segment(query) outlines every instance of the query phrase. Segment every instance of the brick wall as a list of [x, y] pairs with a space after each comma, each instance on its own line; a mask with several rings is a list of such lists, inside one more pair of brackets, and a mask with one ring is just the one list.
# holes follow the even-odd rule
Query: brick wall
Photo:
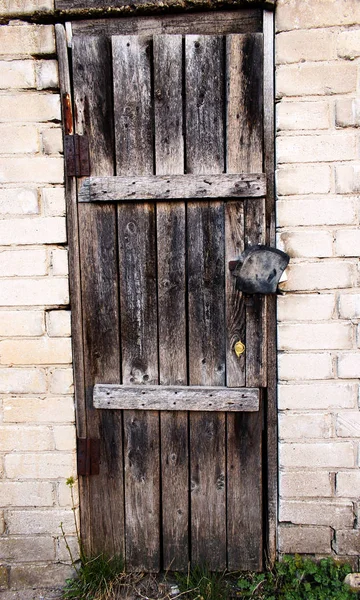
[[[37, 585], [50, 586], [62, 583], [72, 570], [64, 562], [69, 560], [59, 529], [61, 521], [73, 541], [74, 527], [69, 492], [65, 484], [66, 478], [75, 474], [74, 456], [75, 440], [68, 281], [61, 125], [57, 67], [53, 27], [11, 20], [0, 28], [0, 396], [0, 589]], [[23, 3], [11, 6], [15, 13], [24, 9]], [[0, 4], [2, 12], [9, 10], [9, 6]]]
[[278, 301], [280, 481], [279, 546], [280, 552], [294, 552], [345, 555], [352, 557], [356, 567], [360, 544], [360, 532], [357, 527], [360, 476], [359, 463], [360, 415], [358, 404], [358, 380], [360, 373], [359, 331], [360, 299], [358, 260], [360, 252], [359, 207], [360, 175], [359, 133], [360, 119], [359, 69], [360, 65], [360, 4], [358, 0], [278, 0], [276, 19], [277, 157], [277, 211], [279, 244], [292, 256], [286, 295]]

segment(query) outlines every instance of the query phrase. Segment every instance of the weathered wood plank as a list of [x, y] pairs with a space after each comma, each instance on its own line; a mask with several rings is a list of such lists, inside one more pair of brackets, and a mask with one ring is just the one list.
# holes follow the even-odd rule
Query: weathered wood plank
[[[224, 305], [224, 208], [222, 202], [202, 203], [193, 202], [187, 205], [188, 289], [189, 321], [189, 385], [225, 385]], [[226, 513], [225, 418], [224, 414], [197, 413], [190, 416], [191, 522], [191, 551], [193, 564], [206, 563], [210, 569], [218, 570], [226, 567]], [[223, 68], [224, 58], [222, 37], [189, 35], [185, 39], [186, 141], [186, 171], [195, 174], [212, 173], [222, 173], [224, 169], [224, 128], [223, 117], [224, 109]]]
[[263, 156], [262, 151], [263, 141], [262, 120], [263, 104], [263, 37], [261, 33], [241, 35], [230, 35], [226, 37], [227, 69], [227, 121], [228, 125], [226, 129], [227, 141], [227, 172], [232, 173], [239, 172], [240, 167], [243, 173], [262, 172], [263, 168]]
[[[79, 202], [112, 202], [157, 200], [162, 201], [170, 199], [186, 199], [235, 198], [262, 197], [266, 194], [266, 179], [264, 174], [224, 174], [200, 176], [196, 175], [170, 175], [170, 166], [167, 175], [160, 175], [145, 177], [113, 177], [91, 178], [85, 179], [82, 185], [79, 196]], [[178, 165], [182, 167], [182, 160]]]
[[[157, 248], [159, 359], [160, 385], [185, 385], [187, 381], [185, 279], [185, 203], [157, 203], [156, 211], [157, 221]], [[186, 412], [167, 412], [161, 411], [160, 418], [161, 443], [162, 521], [162, 541], [163, 569], [186, 570], [189, 562], [188, 534], [189, 518], [188, 483], [188, 420]], [[183, 106], [182, 101], [183, 84], [182, 69], [182, 37], [173, 35], [154, 36], [153, 54], [154, 58], [155, 168], [157, 175], [184, 174]], [[165, 408], [160, 401], [159, 409]]]
[[225, 265], [226, 273], [225, 277], [226, 287], [226, 382], [229, 387], [245, 386], [245, 370], [246, 348], [244, 352], [238, 356], [235, 351], [235, 345], [238, 341], [245, 345], [246, 337], [246, 309], [243, 295], [235, 289], [236, 281], [235, 277], [231, 273], [229, 267], [229, 261], [233, 260], [239, 257], [244, 249], [244, 208], [243, 203], [233, 201], [226, 203], [225, 209], [225, 246], [226, 250], [225, 259]]
[[[123, 383], [158, 383], [157, 325], [155, 209], [152, 204], [118, 206], [119, 269], [121, 284], [120, 289]], [[125, 411], [124, 416], [125, 444], [125, 501], [126, 563], [128, 569], [156, 571], [160, 569], [160, 505], [159, 482], [160, 473], [159, 454], [159, 413]], [[153, 173], [153, 149], [151, 91], [151, 50], [149, 42], [137, 36], [112, 37], [115, 124], [116, 171], [120, 175], [149, 175]]]
[[78, 20], [71, 22], [74, 35], [125, 35], [136, 34], [146, 36], [158, 34], [201, 34], [205, 31], [209, 34], [243, 33], [262, 30], [262, 9], [245, 9], [234, 11], [216, 11], [193, 14], [184, 14], [153, 16], [148, 17], [144, 16], [110, 19]]
[[[88, 9], [92, 11], [96, 11], [101, 14], [103, 11], [107, 15], [112, 8], [114, 12], [119, 12], [126, 15], [129, 11], [142, 13], [145, 5], [147, 11], [159, 12], [159, 6], [155, 0], [145, 3], [144, 0], [112, 0], [55, 0], [56, 9], [59, 10], [69, 11], [71, 13], [76, 12], [82, 9]], [[271, 7], [275, 5], [276, 0], [263, 0], [259, 2], [255, 0], [238, 0], [239, 7], [257, 6], [261, 5]], [[203, 0], [196, 0], [193, 3], [187, 0], [182, 4], [181, 8], [196, 8], [200, 10], [205, 7], [207, 10], [210, 5]], [[170, 10], [179, 9], [179, 5], [176, 0], [166, 0], [161, 4], [161, 9]], [[223, 1], [223, 6], [227, 4], [226, 0]], [[228, 3], [231, 7], [232, 3], [228, 0]], [[214, 8], [216, 8], [216, 4], [214, 1]]]
[[242, 413], [227, 415], [227, 484], [228, 504], [227, 523], [228, 545], [228, 570], [261, 570], [263, 549], [262, 540], [262, 419], [262, 409], [260, 412], [248, 414]]
[[[99, 476], [88, 478], [84, 484], [88, 488], [91, 524], [91, 552], [124, 553], [124, 525], [123, 512], [124, 502], [122, 462], [122, 425], [121, 412], [93, 411], [91, 387], [99, 381], [120, 382], [119, 329], [118, 283], [116, 247], [116, 215], [114, 206], [104, 206], [78, 205], [79, 223], [84, 344], [85, 383], [87, 411], [87, 436], [100, 438], [101, 467]], [[75, 133], [88, 135], [90, 158], [93, 175], [114, 175], [113, 154], [113, 131], [110, 54], [107, 40], [99, 37], [85, 39], [77, 38], [73, 45], [73, 68], [75, 119]]]
[[198, 411], [257, 411], [259, 407], [259, 390], [255, 388], [241, 388], [194, 386], [130, 386], [109, 384], [98, 384], [94, 386], [93, 396], [94, 408], [132, 409], [175, 411], [187, 410]]
[[[277, 554], [277, 521], [278, 475], [277, 396], [277, 357], [276, 334], [276, 297], [268, 297], [267, 302], [267, 361], [266, 424], [265, 428], [267, 447], [267, 526], [266, 547], [267, 559], [271, 565], [275, 562]], [[275, 145], [274, 110], [275, 103], [274, 90], [274, 54], [273, 50], [274, 38], [274, 15], [270, 12], [264, 10], [263, 17], [264, 39], [264, 164], [268, 182], [268, 190], [266, 200], [267, 243], [274, 246], [276, 242], [275, 225], [275, 179], [274, 175], [275, 165], [274, 149]]]
[[[262, 535], [263, 525], [262, 502], [262, 459], [261, 454], [262, 432], [262, 414], [250, 415], [227, 414], [227, 445], [228, 449], [227, 482], [227, 544], [229, 569], [262, 569]], [[257, 34], [227, 36], [227, 172], [236, 172], [254, 168], [262, 170], [262, 149], [263, 143], [262, 120], [262, 34]], [[244, 331], [244, 321], [246, 322], [245, 335], [241, 340], [246, 346], [242, 359], [246, 372], [245, 382], [253, 372], [258, 350], [262, 341], [264, 323], [259, 318], [259, 300], [253, 297], [246, 299], [238, 291], [227, 297], [228, 319], [236, 318], [239, 334]], [[251, 200], [244, 200], [243, 207], [244, 231], [236, 234], [236, 240], [232, 240], [234, 229], [229, 226], [231, 221], [235, 222], [239, 203], [233, 202], [227, 207], [230, 213], [226, 231], [226, 246], [238, 256], [248, 245], [260, 243], [265, 232], [265, 222], [259, 216]], [[228, 354], [229, 382], [236, 380], [236, 374]], [[233, 291], [233, 276], [227, 271], [227, 287]], [[263, 211], [264, 200], [258, 200], [259, 211]], [[237, 253], [234, 241], [240, 244]], [[257, 377], [254, 386], [261, 385]], [[253, 215], [252, 207], [257, 215]]]

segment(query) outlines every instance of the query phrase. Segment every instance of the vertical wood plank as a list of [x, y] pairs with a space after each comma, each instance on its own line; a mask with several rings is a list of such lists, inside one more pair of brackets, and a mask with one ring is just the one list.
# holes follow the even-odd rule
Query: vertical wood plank
[[[260, 412], [253, 415], [227, 415], [227, 500], [228, 568], [258, 570], [262, 568], [262, 416]], [[262, 171], [263, 132], [262, 66], [262, 33], [261, 34], [229, 35], [226, 40], [227, 56], [227, 171], [233, 173]], [[265, 323], [262, 319], [263, 301], [253, 297], [246, 298], [234, 290], [234, 278], [227, 271], [227, 316], [229, 328], [227, 363], [228, 381], [249, 385], [250, 380], [255, 387], [265, 384], [259, 375], [266, 363], [260, 361]], [[230, 252], [236, 251], [232, 239], [235, 230], [231, 225], [236, 219], [236, 214], [240, 209], [244, 216], [244, 231], [236, 231], [236, 240], [239, 245], [238, 255], [249, 245], [264, 242], [265, 228], [264, 202], [258, 200], [257, 204], [245, 199], [241, 210], [237, 202], [229, 202], [228, 209], [230, 215], [226, 223], [226, 245]], [[246, 324], [245, 338], [240, 340], [245, 344], [245, 352], [242, 358], [242, 372], [236, 371], [236, 364], [231, 351], [232, 314], [238, 315], [237, 325], [240, 332], [244, 332], [244, 320]]]
[[[119, 268], [121, 284], [120, 291], [123, 383], [158, 383], [156, 269], [156, 222], [154, 204], [124, 205], [118, 208]], [[125, 446], [125, 508], [126, 564], [128, 569], [158, 571], [160, 567], [160, 534], [159, 513], [160, 507], [159, 484], [160, 471], [159, 458], [159, 414], [143, 411], [124, 411]], [[116, 169], [117, 175], [145, 175], [153, 173], [152, 102], [151, 95], [151, 46], [149, 40], [136, 36], [114, 36], [112, 40], [114, 87]]]
[[[277, 411], [277, 357], [276, 334], [276, 297], [268, 297], [267, 302], [267, 377], [266, 414], [265, 429], [267, 437], [267, 515], [268, 521], [266, 547], [268, 561], [273, 564], [276, 559], [277, 542], [276, 538], [277, 528], [278, 467]], [[275, 227], [275, 180], [274, 176], [275, 166], [274, 150], [275, 146], [275, 134], [274, 111], [275, 102], [274, 91], [274, 13], [264, 9], [263, 14], [264, 48], [264, 164], [267, 175], [267, 196], [266, 201], [267, 233], [267, 243], [274, 246], [276, 242]]]
[[[92, 409], [92, 388], [95, 383], [104, 382], [120, 383], [118, 280], [116, 248], [116, 214], [113, 205], [103, 206], [78, 206], [82, 288], [85, 381], [87, 413], [87, 436], [100, 438], [101, 467], [99, 475], [84, 479], [83, 485], [88, 488], [91, 525], [91, 552], [124, 553], [124, 509], [122, 439], [122, 425], [121, 414]], [[84, 38], [75, 37], [73, 41], [73, 72], [76, 133], [88, 136], [92, 175], [114, 174], [113, 156], [114, 148], [111, 90], [111, 67], [110, 50], [107, 40], [101, 37]]]
[[[201, 203], [188, 203], [187, 215], [188, 229], [187, 241], [188, 257], [189, 349], [189, 361], [190, 385], [225, 385], [225, 372], [224, 315], [225, 310], [224, 275], [224, 211], [222, 202]], [[226, 541], [225, 414], [198, 413], [190, 416], [191, 519], [191, 556], [193, 563], [206, 563], [210, 569], [218, 570], [226, 567]], [[224, 171], [224, 125], [223, 120], [224, 106], [223, 37], [187, 35], [185, 39], [186, 105], [186, 164], [187, 172], [199, 174], [220, 173]]]
[[[186, 336], [185, 275], [185, 203], [157, 203], [157, 218], [158, 288], [159, 368], [160, 384], [169, 385], [187, 385]], [[160, 416], [161, 432], [162, 528], [163, 569], [186, 570], [189, 558], [188, 549], [188, 435], [187, 414], [183, 412], [162, 412]], [[154, 87], [155, 109], [155, 168], [157, 174], [182, 174], [184, 170], [184, 155], [182, 89], [182, 35], [162, 35], [154, 37]]]

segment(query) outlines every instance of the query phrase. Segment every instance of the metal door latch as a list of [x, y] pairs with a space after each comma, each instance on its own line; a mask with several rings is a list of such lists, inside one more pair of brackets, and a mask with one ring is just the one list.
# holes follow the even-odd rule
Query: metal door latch
[[288, 254], [275, 248], [263, 245], [249, 246], [241, 255], [238, 260], [229, 262], [229, 268], [236, 280], [236, 289], [246, 294], [275, 294], [280, 279], [289, 262], [290, 258]]

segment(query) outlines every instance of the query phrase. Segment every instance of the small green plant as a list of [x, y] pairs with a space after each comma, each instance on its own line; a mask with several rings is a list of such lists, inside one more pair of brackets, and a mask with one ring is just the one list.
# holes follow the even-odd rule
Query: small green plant
[[350, 565], [338, 563], [331, 558], [322, 559], [318, 562], [297, 555], [293, 556], [285, 556], [281, 562], [277, 562], [272, 569], [264, 573], [256, 574], [241, 575], [237, 582], [238, 591], [237, 597], [252, 598], [259, 600], [353, 600], [357, 597], [344, 582], [345, 576], [352, 571]]
[[60, 525], [62, 534], [70, 559], [72, 565], [76, 573], [76, 577], [67, 580], [63, 592], [63, 600], [110, 600], [113, 596], [113, 591], [122, 584], [124, 577], [124, 563], [122, 558], [118, 556], [107, 557], [103, 554], [93, 557], [88, 557], [84, 549], [81, 538], [76, 516], [76, 508], [74, 494], [74, 477], [67, 478], [66, 484], [70, 489], [76, 536], [79, 548], [79, 559], [75, 559], [72, 552], [62, 523]]
[[177, 575], [180, 592], [191, 600], [227, 600], [231, 598], [258, 600], [356, 600], [357, 596], [344, 582], [344, 577], [353, 570], [349, 565], [337, 562], [330, 558], [316, 561], [296, 555], [294, 556], [285, 556], [281, 562], [277, 562], [272, 569], [262, 573], [220, 574], [211, 573], [207, 570], [197, 567], [190, 571], [188, 575]]

